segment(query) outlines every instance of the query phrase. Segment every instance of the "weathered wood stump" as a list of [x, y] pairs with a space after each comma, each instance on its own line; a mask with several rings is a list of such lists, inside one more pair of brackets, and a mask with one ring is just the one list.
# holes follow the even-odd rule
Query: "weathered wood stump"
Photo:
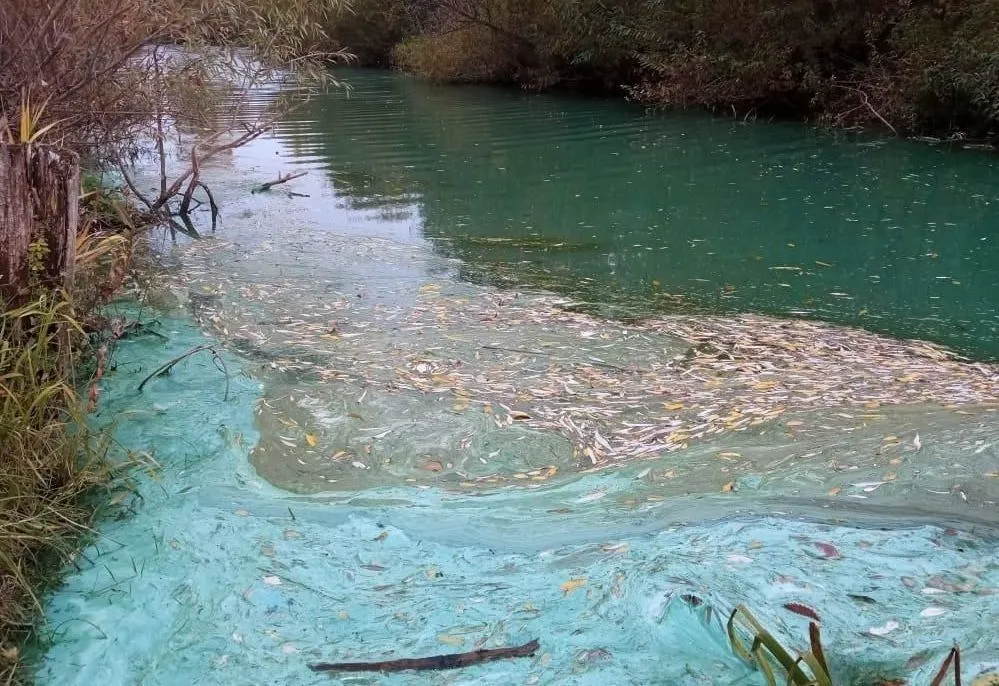
[[33, 275], [29, 267], [29, 247], [33, 244], [44, 245], [46, 251], [34, 275], [40, 284], [52, 288], [70, 288], [72, 284], [79, 216], [80, 182], [79, 158], [75, 153], [52, 146], [31, 144], [21, 145], [0, 144], [0, 299], [8, 304], [18, 304], [28, 295]]

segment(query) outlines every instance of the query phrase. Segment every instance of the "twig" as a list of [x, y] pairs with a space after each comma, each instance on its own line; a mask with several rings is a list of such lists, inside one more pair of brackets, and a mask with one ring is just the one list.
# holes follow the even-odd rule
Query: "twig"
[[218, 369], [225, 374], [226, 383], [223, 401], [228, 401], [230, 381], [230, 377], [224, 360], [211, 344], [203, 344], [193, 348], [160, 366], [145, 378], [138, 386], [138, 391], [141, 392], [148, 381], [157, 376], [167, 373], [177, 364], [187, 358], [199, 352], [206, 351], [211, 351], [213, 362]]
[[310, 664], [309, 668], [315, 672], [339, 671], [352, 672], [371, 671], [390, 672], [412, 670], [438, 670], [462, 668], [473, 664], [510, 658], [533, 656], [539, 648], [539, 641], [535, 639], [521, 646], [495, 649], [483, 649], [462, 653], [442, 655], [420, 658], [409, 658], [367, 663], [320, 663]]
[[299, 178], [306, 175], [308, 171], [303, 171], [281, 177], [280, 173], [276, 180], [261, 184], [260, 186], [252, 190], [251, 193], [265, 192], [274, 186], [285, 183], [291, 180]]
[[961, 686], [960, 659], [960, 652], [959, 647], [955, 645], [951, 650], [942, 665], [940, 669], [930, 683], [930, 686], [941, 686], [949, 672], [952, 664], [954, 669], [955, 686]]
[[845, 89], [858, 94], [862, 100], [862, 104], [868, 108], [874, 115], [878, 119], [889, 128], [896, 137], [898, 133], [894, 126], [885, 119], [871, 104], [867, 93], [860, 89], [840, 84], [830, 84], [834, 87]]

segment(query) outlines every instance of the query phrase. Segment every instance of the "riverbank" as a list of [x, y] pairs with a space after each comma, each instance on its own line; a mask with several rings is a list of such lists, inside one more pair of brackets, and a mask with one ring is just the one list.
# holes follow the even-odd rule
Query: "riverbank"
[[111, 359], [115, 342], [127, 334], [124, 321], [113, 322], [96, 317], [96, 309], [114, 294], [130, 267], [131, 237], [136, 228], [113, 193], [92, 188], [82, 208], [74, 260], [75, 286], [72, 293], [35, 284], [19, 306], [0, 310], [0, 470], [0, 624], [0, 675], [6, 683], [20, 683], [25, 677], [21, 646], [28, 640], [44, 640], [40, 621], [44, 599], [60, 583], [68, 567], [77, 560], [81, 546], [94, 536], [93, 523], [106, 502], [107, 490], [124, 460], [108, 458], [108, 436], [91, 431], [88, 413], [97, 407], [100, 382], [113, 366]]
[[528, 89], [572, 88], [611, 94], [666, 108], [703, 108], [740, 120], [774, 117], [810, 121], [841, 128], [862, 128], [892, 134], [994, 144], [999, 133], [993, 35], [999, 16], [999, 5], [995, 1], [944, 3], [831, 3], [808, 0], [774, 7], [770, 2], [667, 3], [639, 0], [607, 5], [597, 2], [533, 2], [514, 4], [495, 1], [435, 0], [414, 6], [400, 0], [366, 0], [356, 3], [350, 16], [338, 16], [326, 30], [335, 40], [356, 50], [363, 64], [392, 65], [437, 80], [461, 83], [484, 82], [512, 83]]

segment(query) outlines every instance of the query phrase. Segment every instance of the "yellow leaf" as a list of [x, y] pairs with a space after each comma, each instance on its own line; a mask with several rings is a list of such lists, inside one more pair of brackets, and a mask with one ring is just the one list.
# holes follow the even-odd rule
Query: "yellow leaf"
[[742, 454], [735, 452], [720, 452], [717, 456], [724, 458], [740, 458]]
[[439, 642], [444, 643], [450, 645], [459, 646], [463, 645], [465, 641], [464, 637], [455, 635], [445, 634], [439, 634], [438, 637]]
[[736, 489], [736, 485], [734, 481], [726, 483], [722, 487], [722, 492], [734, 492]]
[[309, 446], [315, 447], [317, 443], [317, 439], [316, 435], [312, 434], [306, 434], [305, 438]]
[[419, 289], [421, 293], [428, 293], [439, 292], [441, 288], [439, 284], [426, 284]]
[[684, 404], [681, 402], [675, 402], [671, 403], [664, 403], [665, 410], [672, 411], [679, 410], [684, 408]]
[[560, 589], [565, 595], [570, 595], [571, 593], [587, 584], [587, 578], [573, 578], [561, 584]]
[[528, 413], [516, 410], [510, 411], [510, 417], [515, 420], [528, 420], [532, 418]]
[[388, 531], [383, 531], [377, 535], [373, 540], [376, 541], [383, 541], [388, 537], [389, 533]]

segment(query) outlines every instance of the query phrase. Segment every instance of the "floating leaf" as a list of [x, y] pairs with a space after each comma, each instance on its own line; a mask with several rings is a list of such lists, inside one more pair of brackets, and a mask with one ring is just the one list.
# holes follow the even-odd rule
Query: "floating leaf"
[[839, 559], [841, 556], [837, 548], [833, 544], [822, 542], [814, 542], [815, 547], [819, 549], [819, 550], [826, 559]]
[[277, 586], [282, 584], [282, 581], [279, 576], [273, 575], [263, 577], [263, 583], [270, 585]]
[[309, 446], [315, 447], [317, 443], [317, 436], [314, 434], [306, 434], [305, 438]]
[[578, 578], [573, 578], [561, 584], [560, 589], [564, 595], [569, 595], [587, 584], [587, 579], [580, 577]]
[[881, 637], [885, 636], [900, 628], [900, 624], [898, 622], [890, 620], [880, 627], [872, 627], [867, 630], [867, 633], [874, 636]]
[[784, 608], [794, 613], [817, 621], [822, 621], [816, 611], [802, 604], [794, 602], [784, 604]]
[[442, 643], [455, 646], [460, 646], [465, 643], [465, 639], [463, 636], [448, 634], [439, 634], [437, 638]]
[[722, 486], [722, 492], [734, 492], [736, 489], [736, 484], [733, 480], [732, 482], [728, 482]]

